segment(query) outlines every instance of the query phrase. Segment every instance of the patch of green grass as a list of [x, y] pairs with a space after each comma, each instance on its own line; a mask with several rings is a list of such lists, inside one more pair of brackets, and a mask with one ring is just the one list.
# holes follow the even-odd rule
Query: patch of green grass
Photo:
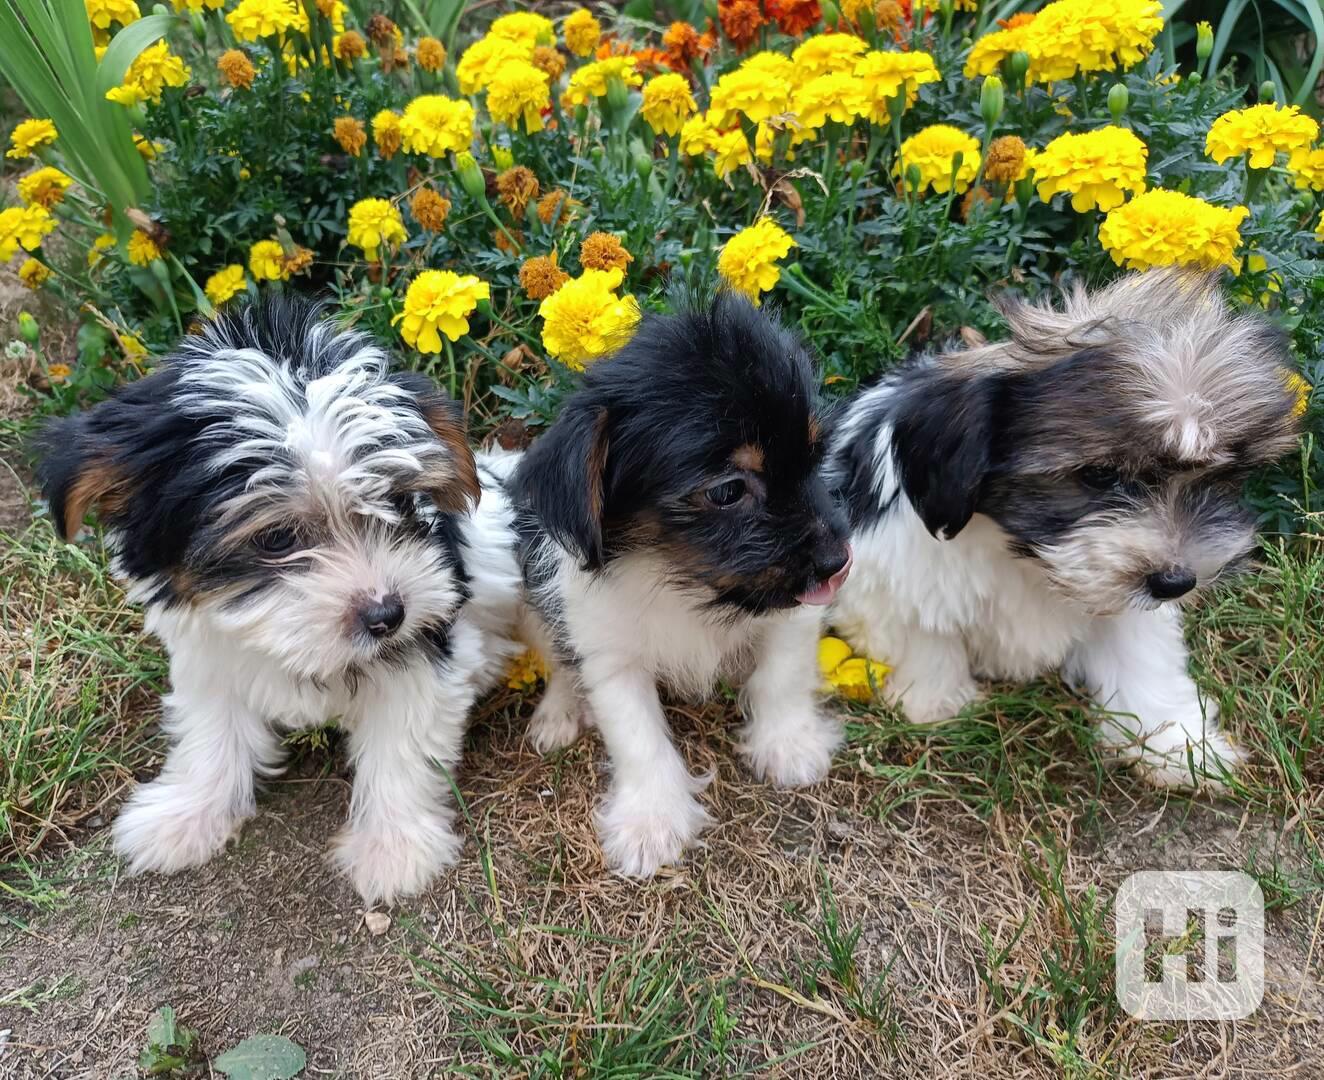
[[103, 551], [60, 543], [42, 521], [19, 536], [0, 535], [0, 649], [10, 660], [0, 670], [0, 892], [31, 902], [40, 897], [39, 871], [26, 861], [45, 841], [89, 817], [146, 755], [139, 738], [154, 691], [159, 691], [166, 670], [163, 659], [143, 633], [139, 614], [129, 607], [106, 570]]

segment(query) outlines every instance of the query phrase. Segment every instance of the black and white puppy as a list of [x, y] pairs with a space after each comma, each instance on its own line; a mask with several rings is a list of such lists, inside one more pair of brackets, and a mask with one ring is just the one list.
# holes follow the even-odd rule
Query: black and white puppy
[[900, 370], [849, 403], [834, 430], [827, 466], [830, 482], [848, 503], [857, 563], [830, 618], [858, 650], [893, 665], [885, 691], [918, 724], [951, 717], [977, 695], [976, 675], [1022, 680], [1058, 667], [1110, 714], [1100, 724], [1102, 740], [1141, 762], [1153, 782], [1189, 786], [1238, 763], [1240, 753], [1216, 727], [1217, 707], [1202, 701], [1188, 671], [1179, 605], [1242, 565], [1256, 543], [1252, 518], [1241, 501], [1245, 478], [1296, 446], [1295, 396], [1284, 335], [1261, 314], [1235, 314], [1225, 305], [1216, 276], [1175, 271], [1127, 275], [1102, 291], [1071, 290], [1057, 307], [1005, 302], [1009, 340], [921, 360]]
[[697, 796], [706, 782], [691, 775], [671, 742], [658, 684], [698, 699], [710, 695], [719, 676], [743, 681], [743, 754], [756, 775], [784, 785], [808, 784], [826, 775], [841, 731], [818, 707], [816, 651], [823, 608], [846, 576], [850, 560], [845, 516], [833, 503], [819, 472], [823, 445], [815, 410], [815, 379], [809, 357], [796, 337], [738, 295], [726, 294], [675, 315], [646, 317], [630, 342], [612, 357], [591, 366], [553, 425], [529, 450], [514, 476], [525, 579], [535, 624], [527, 633], [553, 663], [547, 691], [532, 720], [531, 739], [542, 750], [569, 744], [590, 719], [600, 731], [613, 767], [612, 787], [597, 820], [608, 864], [628, 876], [646, 876], [679, 857], [709, 819]]
[[334, 856], [367, 902], [387, 901], [419, 890], [459, 853], [444, 777], [434, 767], [458, 764], [467, 715], [478, 694], [497, 681], [513, 648], [506, 635], [517, 619], [521, 593], [511, 511], [499, 481], [482, 489], [458, 409], [423, 376], [391, 373], [386, 355], [364, 335], [339, 330], [312, 305], [277, 301], [221, 316], [185, 339], [159, 370], [47, 432], [42, 474], [55, 525], [66, 538], [76, 533], [91, 505], [99, 506], [116, 572], [169, 652], [171, 685], [162, 722], [172, 742], [160, 777], [136, 789], [114, 823], [115, 844], [133, 871], [171, 872], [207, 861], [255, 810], [255, 778], [276, 772], [281, 755], [278, 727], [317, 726], [335, 718], [347, 729], [355, 776], [348, 823], [337, 842]]

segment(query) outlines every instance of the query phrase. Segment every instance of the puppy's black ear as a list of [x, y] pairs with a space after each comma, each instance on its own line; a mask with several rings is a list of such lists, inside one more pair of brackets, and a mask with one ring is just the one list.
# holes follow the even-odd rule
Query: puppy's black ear
[[599, 405], [582, 405], [571, 401], [546, 433], [536, 440], [527, 452], [515, 478], [516, 498], [533, 511], [543, 528], [564, 547], [579, 558], [587, 571], [600, 568], [604, 562], [603, 526], [605, 475], [608, 450], [608, 409]]
[[901, 390], [894, 423], [893, 446], [904, 492], [929, 532], [940, 539], [952, 539], [964, 528], [975, 511], [991, 462], [998, 383], [996, 376], [968, 377], [928, 369], [920, 373]]
[[52, 522], [61, 539], [68, 540], [78, 532], [86, 515], [95, 504], [112, 515], [123, 506], [131, 492], [131, 478], [116, 459], [114, 448], [101, 439], [87, 415], [75, 415], [49, 424], [39, 436], [36, 446], [39, 455], [37, 471], [38, 479], [50, 508]]
[[428, 492], [442, 510], [459, 513], [469, 512], [478, 505], [481, 493], [475, 458], [467, 437], [467, 427], [461, 406], [441, 391], [427, 376], [409, 371], [391, 375], [391, 380], [413, 395], [427, 425], [448, 450], [452, 472], [444, 476], [422, 478], [422, 482], [428, 484]]

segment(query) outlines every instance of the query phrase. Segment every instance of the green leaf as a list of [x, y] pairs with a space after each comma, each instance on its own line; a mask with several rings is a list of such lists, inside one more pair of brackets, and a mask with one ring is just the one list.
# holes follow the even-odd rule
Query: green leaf
[[212, 1063], [213, 1067], [231, 1080], [291, 1080], [306, 1066], [306, 1055], [302, 1048], [284, 1036], [258, 1035], [246, 1039], [230, 1050], [217, 1057]]
[[98, 98], [104, 99], [106, 92], [121, 85], [133, 61], [147, 48], [165, 36], [180, 20], [171, 15], [152, 15], [143, 18], [120, 30], [111, 41], [97, 68], [96, 91]]
[[163, 1006], [154, 1012], [149, 1019], [147, 1029], [147, 1038], [150, 1045], [166, 1048], [176, 1044], [178, 1037], [175, 1011], [169, 1006]]

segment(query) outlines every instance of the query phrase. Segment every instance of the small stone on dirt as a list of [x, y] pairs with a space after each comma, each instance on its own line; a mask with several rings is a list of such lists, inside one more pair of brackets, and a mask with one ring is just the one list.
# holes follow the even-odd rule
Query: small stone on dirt
[[381, 936], [389, 930], [391, 923], [391, 919], [387, 914], [380, 912], [365, 912], [363, 921], [370, 934], [374, 936]]

